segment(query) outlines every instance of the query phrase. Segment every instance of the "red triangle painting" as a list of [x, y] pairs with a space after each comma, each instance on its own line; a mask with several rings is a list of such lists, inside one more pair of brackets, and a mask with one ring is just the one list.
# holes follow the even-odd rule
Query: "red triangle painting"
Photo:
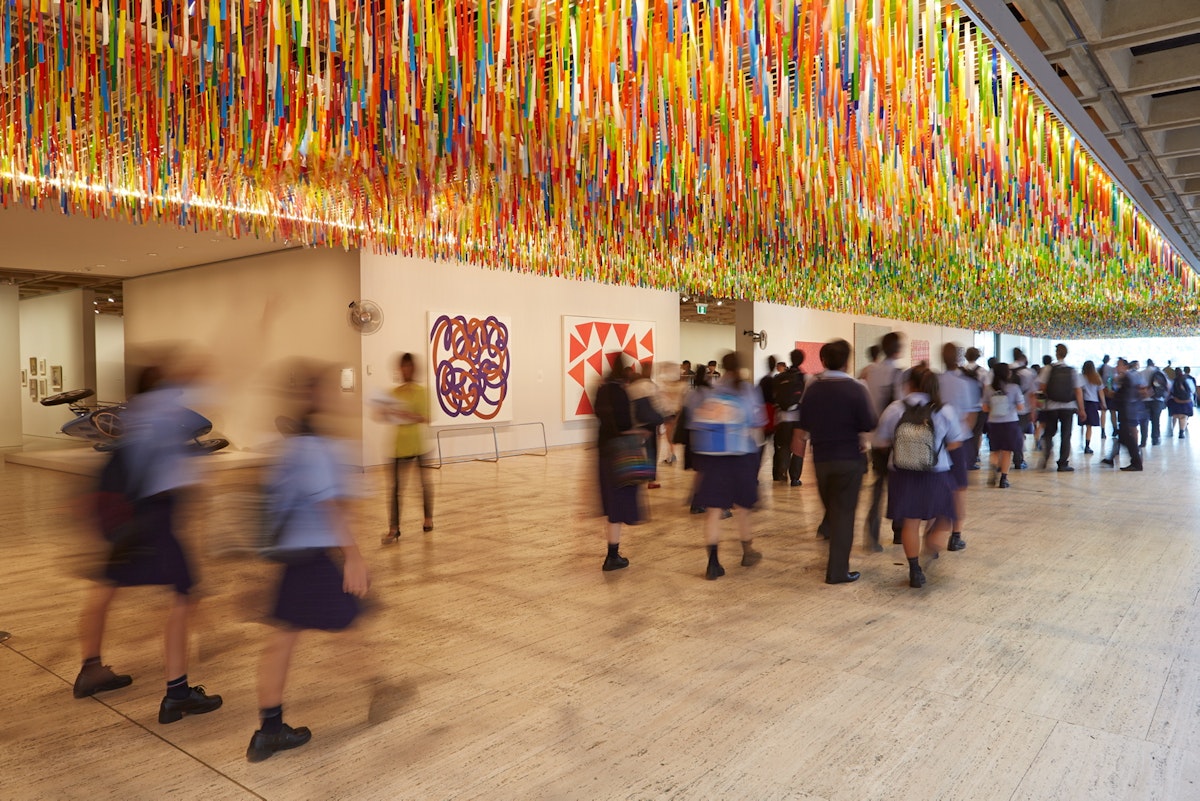
[[580, 361], [577, 365], [568, 371], [568, 375], [581, 387], [585, 386], [585, 382], [584, 377], [586, 369], [586, 362]]
[[591, 336], [594, 324], [590, 323], [576, 325], [576, 331], [579, 337], [584, 343], [588, 342]]
[[576, 337], [572, 336], [570, 340], [570, 354], [569, 361], [573, 362], [586, 352], [587, 348], [586, 344]]
[[596, 322], [595, 324], [596, 332], [599, 338], [600, 346], [604, 347], [609, 332], [612, 327], [611, 323]]
[[635, 361], [639, 359], [638, 346], [636, 338], [630, 338], [623, 352], [631, 356]]
[[650, 354], [654, 354], [653, 331], [651, 328], [641, 340], [641, 344]]
[[611, 352], [613, 353], [604, 354], [607, 359], [610, 370], [621, 355], [621, 353], [617, 352]]
[[598, 351], [587, 358], [586, 363], [592, 366], [597, 374], [602, 374], [604, 371], [604, 355], [602, 351]]
[[575, 412], [578, 415], [591, 415], [595, 413], [591, 402], [585, 390], [581, 395], [580, 399]]
[[630, 326], [629, 324], [613, 324], [613, 330], [619, 342], [624, 343], [627, 337]]

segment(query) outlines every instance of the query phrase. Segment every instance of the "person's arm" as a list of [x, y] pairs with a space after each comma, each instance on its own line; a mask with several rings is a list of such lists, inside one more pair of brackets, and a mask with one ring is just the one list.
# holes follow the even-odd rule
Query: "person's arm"
[[1083, 392], [1081, 387], [1077, 386], [1074, 391], [1079, 419], [1082, 421], [1086, 419], [1086, 415], [1083, 397]]
[[334, 528], [343, 556], [343, 592], [362, 598], [367, 592], [370, 584], [366, 564], [358, 547], [349, 524], [349, 508], [347, 502], [341, 498], [324, 502], [328, 518]]

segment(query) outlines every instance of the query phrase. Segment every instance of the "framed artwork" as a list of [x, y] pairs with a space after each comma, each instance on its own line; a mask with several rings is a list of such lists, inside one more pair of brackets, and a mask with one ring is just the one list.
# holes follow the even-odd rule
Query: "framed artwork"
[[46, 397], [48, 396], [46, 379], [39, 379], [38, 384], [38, 389], [40, 397]]
[[883, 336], [891, 332], [892, 327], [870, 324], [854, 323], [854, 361], [848, 372], [856, 377], [869, 362], [868, 351], [872, 345], [878, 345]]
[[930, 341], [913, 339], [911, 343], [911, 358], [910, 362], [913, 367], [923, 362], [929, 363], [930, 358]]
[[36, 378], [31, 377], [28, 382], [29, 396], [30, 400], [35, 402], [39, 400], [38, 393], [38, 382]]
[[23, 387], [27, 386], [27, 371], [22, 369], [21, 374], [21, 386]]
[[[801, 372], [806, 375], [814, 375], [822, 372], [824, 368], [820, 360], [819, 354], [821, 347], [826, 343], [820, 342], [795, 341], [794, 348], [801, 350], [806, 355], [801, 367]], [[790, 365], [790, 353], [785, 355], [785, 359]]]
[[46, 363], [44, 359], [38, 359], [39, 375], [44, 376], [46, 375]]
[[62, 366], [55, 365], [50, 367], [50, 388], [55, 391], [60, 391], [63, 389], [62, 370]]
[[428, 311], [428, 351], [431, 425], [459, 425], [509, 421], [513, 419], [513, 406], [509, 397], [511, 366], [511, 318], [506, 316], [457, 314]]
[[37, 361], [36, 357], [29, 357], [29, 372], [31, 377], [37, 375]]
[[618, 353], [624, 353], [633, 363], [653, 363], [655, 359], [655, 323], [647, 321], [619, 320], [588, 317], [563, 316], [563, 346], [564, 364], [563, 379], [564, 393], [563, 421], [588, 419], [594, 415], [593, 401], [597, 387]]

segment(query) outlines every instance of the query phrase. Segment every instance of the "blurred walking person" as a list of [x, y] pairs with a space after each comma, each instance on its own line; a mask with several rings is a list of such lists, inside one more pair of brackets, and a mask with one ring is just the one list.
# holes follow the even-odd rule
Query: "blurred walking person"
[[855, 517], [866, 461], [861, 436], [875, 428], [877, 420], [867, 388], [845, 372], [851, 352], [850, 344], [840, 339], [824, 344], [819, 352], [824, 369], [808, 386], [800, 406], [799, 428], [808, 434], [811, 443], [819, 493], [825, 509], [825, 532], [830, 540], [825, 581], [830, 585], [856, 581], [861, 575], [849, 569], [849, 558], [852, 547]]
[[397, 367], [401, 383], [391, 390], [391, 401], [380, 415], [381, 419], [395, 424], [395, 434], [388, 510], [389, 514], [389, 528], [382, 540], [384, 545], [396, 543], [400, 535], [400, 498], [403, 488], [404, 474], [415, 469], [421, 486], [424, 518], [423, 532], [433, 531], [433, 498], [431, 482], [426, 465], [427, 453], [425, 428], [430, 415], [429, 396], [427, 389], [415, 380], [415, 360], [412, 353], [403, 353], [398, 360]]
[[91, 591], [80, 623], [83, 665], [72, 690], [77, 699], [131, 685], [132, 676], [117, 674], [100, 659], [108, 609], [119, 587], [155, 585], [170, 586], [174, 594], [165, 632], [165, 666], [166, 692], [159, 706], [159, 724], [173, 723], [185, 716], [210, 712], [222, 706], [222, 696], [208, 694], [203, 686], [188, 684], [188, 625], [193, 606], [194, 570], [176, 535], [179, 513], [187, 488], [197, 483], [189, 446], [194, 413], [182, 406], [181, 397], [190, 375], [172, 382], [161, 367], [147, 367], [140, 375], [137, 393], [122, 416], [125, 432], [106, 470], [106, 477], [118, 475], [117, 486], [101, 487], [124, 499], [133, 514], [124, 526], [125, 536], [115, 539], [103, 571], [103, 579]]

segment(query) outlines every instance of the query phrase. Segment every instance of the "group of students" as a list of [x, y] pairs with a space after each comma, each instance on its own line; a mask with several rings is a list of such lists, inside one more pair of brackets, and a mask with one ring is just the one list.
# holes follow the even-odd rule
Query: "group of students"
[[[168, 725], [189, 716], [213, 712], [222, 706], [223, 698], [189, 682], [187, 673], [188, 623], [194, 606], [192, 561], [177, 534], [180, 507], [197, 478], [185, 427], [178, 422], [188, 412], [181, 400], [193, 376], [177, 370], [146, 369], [122, 419], [126, 429], [104, 472], [122, 478], [101, 486], [100, 499], [109, 491], [129, 506], [128, 518], [112, 528], [106, 559], [85, 607], [80, 628], [83, 663], [72, 690], [76, 699], [128, 687], [134, 679], [103, 664], [101, 651], [108, 610], [120, 587], [160, 585], [171, 587], [174, 599], [168, 617], [165, 648], [166, 691], [159, 708], [159, 723]], [[307, 727], [291, 727], [283, 721], [283, 695], [292, 656], [302, 630], [342, 631], [350, 627], [360, 612], [359, 600], [370, 587], [367, 567], [348, 523], [345, 503], [351, 496], [337, 442], [319, 431], [319, 421], [339, 392], [331, 373], [317, 372], [296, 381], [300, 414], [289, 419], [288, 434], [263, 490], [271, 552], [279, 566], [270, 617], [274, 625], [260, 659], [257, 682], [260, 723], [245, 752], [249, 762], [260, 762], [277, 752], [306, 744], [313, 734]]]
[[[1068, 349], [1061, 343], [1036, 372], [1021, 349], [1014, 349], [1012, 363], [979, 364], [980, 350], [947, 343], [941, 353], [942, 369], [935, 372], [926, 362], [904, 370], [899, 363], [904, 340], [894, 331], [870, 349], [870, 360], [856, 379], [846, 372], [852, 349], [843, 339], [826, 343], [820, 350], [821, 372], [805, 375], [803, 350], [793, 350], [787, 363], [770, 358], [767, 373], [756, 388], [749, 384], [736, 354], [727, 354], [720, 365], [681, 373], [688, 391], [663, 418], [676, 432], [669, 441], [685, 443], [685, 464], [698, 471], [691, 497], [692, 511], [705, 513], [706, 577], [715, 580], [726, 573], [718, 558], [719, 520], [736, 511], [743, 566], [755, 565], [762, 557], [754, 548], [750, 512], [758, 503], [760, 465], [769, 450], [773, 480], [798, 487], [805, 457], [810, 455], [825, 513], [817, 533], [829, 541], [826, 583], [854, 582], [861, 574], [849, 569], [856, 512], [865, 473], [874, 475], [864, 534], [867, 551], [879, 551], [882, 518], [891, 519], [894, 544], [902, 545], [908, 562], [910, 587], [919, 588], [927, 582], [919, 557], [967, 548], [962, 533], [970, 471], [980, 470], [983, 438], [989, 443], [989, 487], [1010, 488], [1010, 470], [1025, 468], [1026, 436], [1034, 435], [1041, 468], [1048, 468], [1055, 438], [1059, 439], [1056, 470], [1071, 473], [1072, 433], [1077, 422], [1085, 432], [1083, 453], [1090, 454], [1094, 428], [1106, 439], [1104, 415], [1111, 414], [1114, 451], [1101, 462], [1114, 466], [1121, 445], [1129, 451], [1131, 462], [1122, 471], [1142, 470], [1141, 453], [1148, 437], [1157, 445], [1161, 409], [1170, 411], [1169, 431], [1177, 427], [1182, 439], [1195, 408], [1197, 387], [1188, 367], [1168, 372], [1120, 359], [1110, 368], [1107, 355], [1099, 369], [1089, 360], [1080, 372], [1066, 364]], [[639, 431], [647, 443], [655, 441], [657, 426], [638, 425], [638, 404], [654, 394], [644, 391], [632, 399], [626, 391], [631, 375], [621, 366], [610, 373], [598, 395], [600, 484], [603, 507], [610, 523], [605, 571], [628, 566], [619, 549], [622, 526], [640, 522], [639, 483], [614, 484], [609, 442], [631, 431]]]

